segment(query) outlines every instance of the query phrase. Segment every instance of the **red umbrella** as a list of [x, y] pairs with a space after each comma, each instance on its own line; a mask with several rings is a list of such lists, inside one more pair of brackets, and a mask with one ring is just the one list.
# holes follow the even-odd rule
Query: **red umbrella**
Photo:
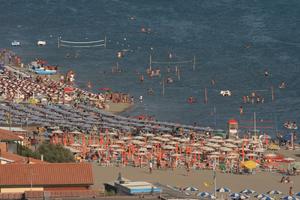
[[65, 87], [64, 90], [65, 93], [69, 93], [74, 91], [74, 88], [70, 87]]

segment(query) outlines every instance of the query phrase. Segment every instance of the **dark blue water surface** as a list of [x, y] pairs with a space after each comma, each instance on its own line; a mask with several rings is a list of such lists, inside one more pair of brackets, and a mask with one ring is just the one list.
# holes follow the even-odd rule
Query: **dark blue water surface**
[[[154, 115], [157, 119], [192, 124], [196, 121], [199, 125], [225, 128], [228, 118], [240, 119], [242, 126], [252, 126], [253, 111], [257, 113], [257, 119], [264, 119], [267, 123], [258, 122], [258, 126], [267, 126], [272, 128], [267, 131], [283, 130], [282, 123], [287, 120], [299, 122], [300, 100], [300, 55], [300, 0], [283, 1], [279, 0], [266, 1], [248, 0], [192, 0], [188, 1], [176, 0], [155, 0], [151, 1], [139, 0], [100, 0], [48, 1], [44, 0], [24, 1], [1, 1], [0, 23], [0, 47], [9, 49], [11, 41], [18, 40], [23, 44], [20, 48], [11, 48], [27, 62], [37, 57], [41, 57], [53, 64], [58, 64], [63, 73], [72, 68], [77, 74], [76, 81], [79, 86], [85, 88], [88, 81], [92, 82], [94, 92], [103, 87], [111, 87], [114, 91], [127, 92], [136, 97], [144, 95], [144, 103], [138, 103], [123, 115], [137, 115], [141, 114]], [[167, 65], [160, 65], [163, 77], [173, 77], [175, 82], [165, 87], [165, 96], [161, 95], [162, 87], [161, 82], [162, 78], [145, 79], [143, 84], [139, 83], [138, 73], [144, 73], [149, 64], [150, 52], [154, 60], [166, 61], [191, 60], [195, 55], [197, 61], [196, 70], [192, 71], [192, 64], [181, 64], [181, 81], [177, 80], [174, 71], [167, 75]], [[103, 39], [105, 35], [108, 40], [107, 48], [90, 48], [86, 49], [72, 48], [57, 48], [57, 36], [65, 40], [84, 41]], [[242, 104], [242, 96], [250, 94], [254, 89], [265, 98], [265, 104]], [[111, 74], [111, 68], [118, 61], [123, 73]], [[218, 94], [224, 88], [232, 91], [232, 97], [223, 97]], [[124, 58], [118, 59], [115, 54], [122, 49], [129, 49]], [[48, 45], [41, 48], [36, 47], [36, 40], [46, 40]], [[191, 105], [186, 101], [189, 96], [197, 97], [198, 103]], [[285, 81], [288, 87], [282, 91], [278, 87], [281, 81]], [[203, 104], [205, 87], [208, 92], [208, 104]], [[151, 28], [151, 34], [141, 33], [141, 27]], [[147, 88], [154, 88], [155, 96], [147, 96]], [[274, 86], [275, 102], [271, 101], [271, 86]], [[78, 58], [65, 58], [68, 53], [72, 55], [79, 54]], [[244, 115], [238, 114], [241, 104], [244, 108]], [[211, 86], [210, 79], [216, 79], [216, 86]], [[266, 68], [270, 74], [267, 78], [263, 75]], [[172, 60], [168, 56], [170, 51], [173, 55]], [[135, 16], [136, 20], [131, 20], [130, 16]]]

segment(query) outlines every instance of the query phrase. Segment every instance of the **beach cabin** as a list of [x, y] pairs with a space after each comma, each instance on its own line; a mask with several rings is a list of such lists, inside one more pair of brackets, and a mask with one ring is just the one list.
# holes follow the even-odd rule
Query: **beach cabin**
[[227, 138], [237, 138], [238, 136], [238, 121], [234, 119], [230, 119], [228, 122], [228, 131]]
[[133, 195], [152, 194], [159, 194], [163, 191], [162, 190], [161, 188], [157, 187], [150, 183], [142, 181], [131, 181], [120, 176], [119, 176], [118, 180], [113, 183], [106, 183], [104, 184], [106, 191], [115, 191], [113, 192], [122, 195]]

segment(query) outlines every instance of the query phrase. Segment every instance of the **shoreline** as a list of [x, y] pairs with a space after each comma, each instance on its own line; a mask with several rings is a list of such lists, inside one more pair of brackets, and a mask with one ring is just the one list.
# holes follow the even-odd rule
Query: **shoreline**
[[107, 112], [109, 112], [113, 114], [121, 114], [131, 109], [132, 107], [133, 109], [134, 104], [130, 103], [117, 103], [107, 102], [107, 104], [109, 107], [109, 109], [103, 109]]
[[[28, 68], [23, 67], [19, 67], [14, 65], [9, 64], [5, 66], [9, 68], [6, 69], [13, 71], [15, 70], [16, 71], [19, 73], [24, 73], [29, 75], [32, 77], [36, 78], [37, 76], [49, 78], [51, 80], [56, 81], [54, 82], [59, 82], [62, 75], [65, 76], [65, 75], [59, 72], [53, 75], [39, 75], [32, 72], [27, 69]], [[126, 111], [127, 111], [135, 105], [132, 103], [114, 103], [110, 101], [107, 101], [106, 103], [109, 107], [109, 109], [104, 108], [103, 110], [104, 110], [107, 112], [115, 114], [120, 114]], [[85, 89], [78, 87], [77, 87], [76, 88], [83, 90]]]

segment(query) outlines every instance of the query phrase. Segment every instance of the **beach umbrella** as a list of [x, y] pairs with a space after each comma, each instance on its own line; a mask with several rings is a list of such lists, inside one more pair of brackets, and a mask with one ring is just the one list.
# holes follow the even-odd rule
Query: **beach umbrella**
[[299, 200], [299, 199], [293, 196], [285, 196], [280, 199], [287, 200]]
[[229, 142], [230, 143], [235, 141], [232, 139], [226, 139], [225, 142]]
[[267, 196], [265, 196], [261, 198], [258, 199], [260, 200], [273, 200], [275, 199], [271, 197], [266, 195]]
[[198, 189], [194, 187], [188, 187], [184, 188], [184, 191], [192, 191], [190, 192], [198, 191]]
[[288, 157], [283, 159], [285, 160], [284, 161], [290, 162], [294, 162], [296, 160], [294, 158]]
[[240, 193], [250, 195], [248, 194], [252, 194], [256, 193], [254, 190], [250, 189], [245, 189], [240, 192]]
[[260, 199], [268, 195], [261, 193], [263, 194], [258, 194], [254, 196], [255, 198]]
[[154, 137], [154, 134], [150, 133], [146, 133], [142, 135], [145, 137]]
[[299, 192], [294, 195], [296, 196], [300, 196], [300, 192]]
[[237, 146], [233, 144], [229, 143], [227, 143], [223, 145], [224, 147], [233, 148], [237, 148]]
[[258, 155], [254, 153], [249, 153], [245, 155], [248, 157], [257, 157]]
[[161, 147], [166, 150], [171, 150], [175, 149], [175, 147], [170, 145], [166, 145], [166, 146]]
[[254, 150], [254, 152], [261, 153], [262, 153], [266, 150], [262, 148], [258, 148]]
[[214, 149], [210, 147], [202, 147], [202, 150], [210, 152], [208, 151], [214, 151]]
[[226, 147], [222, 147], [221, 146], [220, 151], [227, 152], [233, 151], [231, 150], [233, 149]]
[[216, 197], [211, 194], [207, 192], [201, 192], [197, 194], [197, 196], [203, 199], [207, 198], [208, 199], [216, 199]]
[[236, 193], [231, 193], [230, 196], [230, 198], [236, 200], [243, 199], [247, 199], [250, 197], [244, 194]]
[[277, 155], [273, 153], [268, 153], [264, 155], [264, 157], [271, 158], [278, 156]]
[[257, 167], [258, 165], [255, 161], [251, 160], [247, 161], [240, 163], [248, 169], [253, 169]]
[[282, 192], [278, 190], [271, 190], [266, 193], [272, 195], [277, 195], [282, 194]]
[[133, 139], [138, 140], [142, 140], [146, 139], [142, 136], [136, 136], [134, 137], [133, 138]]
[[213, 136], [212, 138], [214, 139], [221, 140], [224, 138], [220, 136]]
[[174, 145], [178, 144], [178, 142], [172, 141], [168, 142], [169, 145]]
[[220, 189], [219, 187], [216, 191], [220, 193], [227, 193], [232, 191], [228, 188], [222, 187]]
[[114, 144], [109, 146], [112, 148], [119, 148], [120, 146], [116, 144]]

